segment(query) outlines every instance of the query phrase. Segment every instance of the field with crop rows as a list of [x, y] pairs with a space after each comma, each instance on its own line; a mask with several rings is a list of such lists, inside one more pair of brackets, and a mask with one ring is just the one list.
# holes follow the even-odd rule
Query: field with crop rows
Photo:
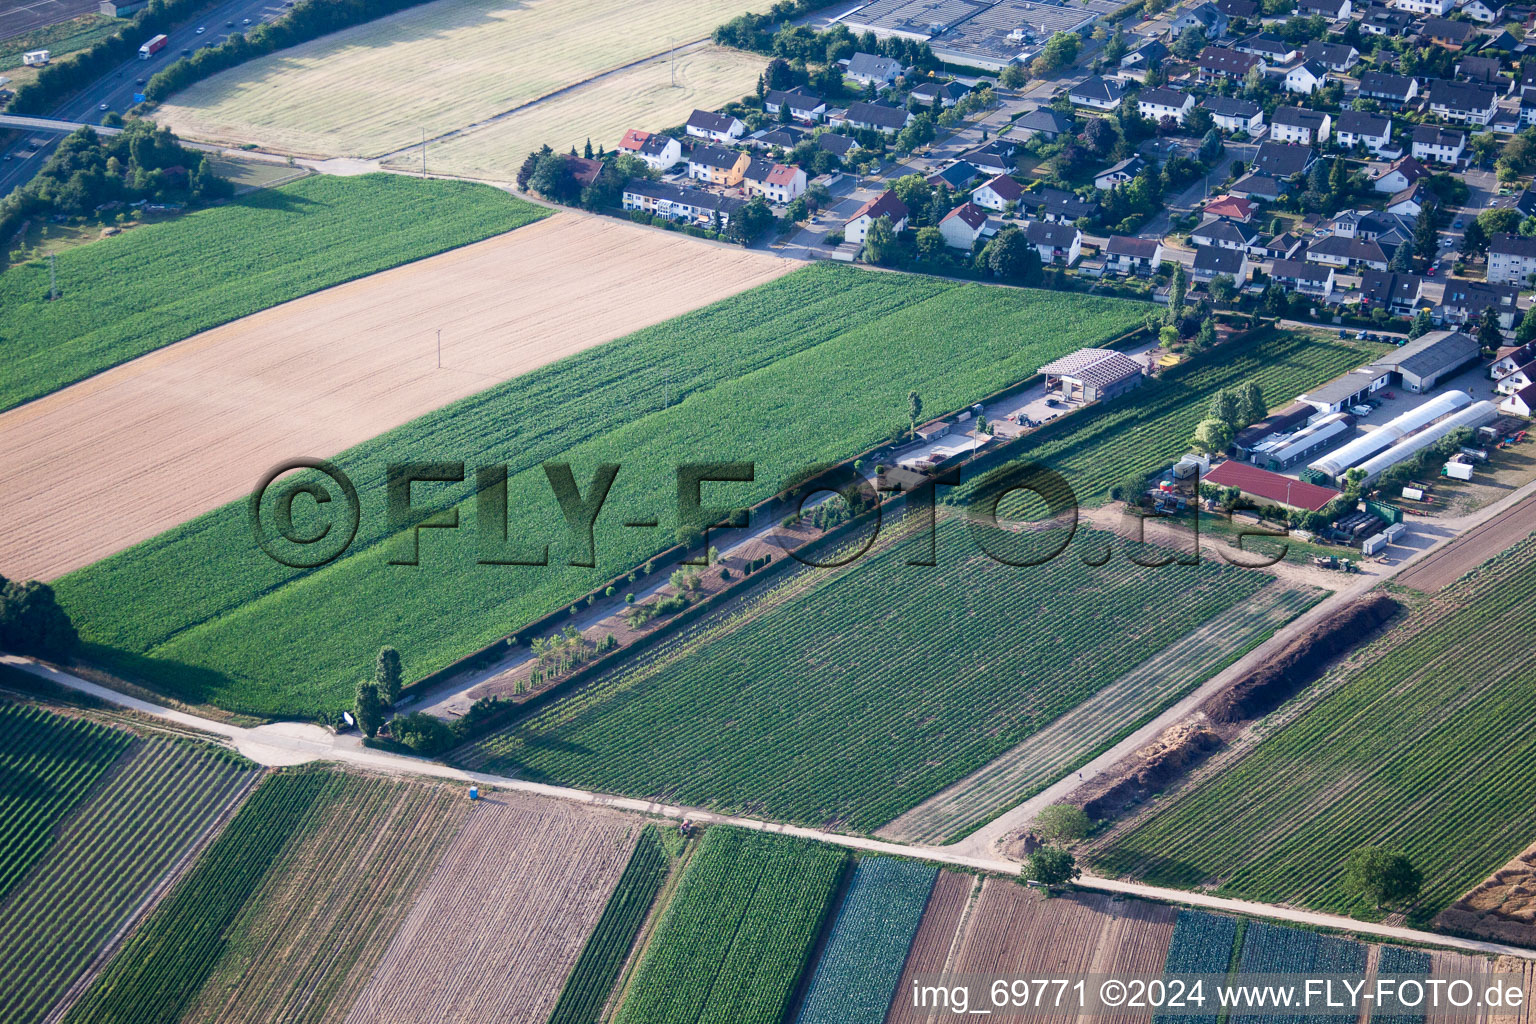
[[90, 796], [94, 785], [135, 740], [131, 733], [84, 719], [61, 716], [30, 706], [0, 702], [0, 898], [10, 892], [45, 853], [54, 839], [54, 829], [76, 807]]
[[[1223, 389], [1257, 382], [1272, 407], [1288, 404], [1292, 396], [1355, 367], [1385, 349], [1381, 346], [1323, 338], [1310, 333], [1266, 330], [1253, 339], [1206, 353], [1163, 373], [1120, 400], [1096, 405], [1052, 422], [1009, 449], [1015, 459], [1032, 459], [1063, 475], [1083, 503], [1099, 501], [1131, 471], [1151, 472], [1186, 454], [1194, 427], [1207, 415], [1211, 396]], [[975, 483], [954, 488], [947, 499], [956, 504], [966, 503], [978, 491]]]
[[950, 841], [1003, 807], [1015, 805], [1087, 762], [1101, 750], [1132, 731], [1259, 644], [1323, 597], [1322, 590], [1273, 582], [1199, 626], [1190, 635], [1148, 659], [968, 777], [923, 802], [878, 831], [881, 836], [912, 842], [930, 843]]
[[1149, 569], [1119, 557], [1098, 568], [1070, 555], [1034, 568], [1002, 565], [981, 552], [958, 518], [946, 518], [937, 529], [938, 567], [910, 566], [914, 541], [903, 539], [740, 625], [726, 621], [717, 634], [659, 666], [625, 667], [461, 753], [463, 764], [535, 779], [869, 832], [991, 760], [1214, 616], [1257, 593], [1271, 577], [1215, 563]]
[[1536, 829], [1536, 663], [1520, 654], [1536, 644], [1536, 621], [1527, 611], [1536, 589], [1536, 546], [1528, 542], [1417, 607], [1406, 622], [1373, 644], [1367, 664], [1305, 714], [1256, 745], [1243, 759], [1174, 797], [1110, 846], [1097, 862], [1102, 869], [1167, 884], [1195, 886], [1220, 877], [1222, 893], [1375, 917], [1381, 912], [1340, 887], [1341, 866], [1350, 851], [1365, 844], [1405, 850], [1426, 879], [1409, 920], [1426, 921], [1527, 846]]
[[784, 836], [716, 827], [706, 833], [646, 949], [615, 1018], [615, 1024], [679, 1024], [706, 1021], [730, 1021], [734, 1024], [778, 1024], [808, 959], [848, 857], [843, 849]]
[[[1076, 974], [1111, 973], [1122, 976], [1160, 973], [1165, 962], [1177, 912], [1173, 907], [1134, 900], [1116, 900], [1105, 894], [1074, 893], [1050, 899], [1015, 880], [993, 876], [985, 878], [981, 892], [965, 923], [948, 972], [1026, 977], [1062, 977]], [[1128, 1010], [1091, 1019], [1112, 1024], [1149, 1024], [1150, 1012]], [[1047, 1024], [1064, 1024], [1079, 1018], [1072, 1012], [1033, 1015], [1031, 1019]]]
[[285, 847], [228, 931], [225, 952], [180, 1020], [182, 1024], [326, 1024], [344, 1019], [357, 995], [469, 810], [460, 788], [432, 783], [347, 774], [340, 776], [334, 793], [313, 811], [314, 824]]
[[980, 881], [977, 876], [942, 869], [937, 877], [913, 939], [900, 977], [893, 991], [892, 1001], [886, 1019], [886, 1024], [918, 1024], [929, 1020], [929, 1012], [915, 1007], [909, 995], [918, 976], [936, 974], [945, 967], [963, 919], [971, 903], [971, 895]]
[[192, 868], [121, 947], [64, 1019], [67, 1024], [155, 1024], [178, 1019], [190, 1004], [227, 948], [227, 933], [289, 841], [306, 828], [319, 806], [337, 793], [339, 776], [325, 771], [297, 770], [268, 775]]
[[877, 856], [860, 859], [815, 971], [797, 1019], [798, 1024], [882, 1024], [938, 874], [936, 866], [891, 857]]
[[192, 843], [258, 778], [251, 764], [214, 746], [150, 737], [134, 743], [96, 793], [63, 823], [53, 844], [30, 874], [0, 904], [0, 1019], [15, 1024], [39, 1022], [148, 893], [183, 856]]
[[[1231, 966], [1238, 921], [1234, 918], [1181, 908], [1176, 919], [1163, 974], [1226, 974]], [[1220, 1011], [1192, 1016], [1185, 1014], [1157, 1014], [1152, 1018], [1155, 1024], [1216, 1024], [1220, 1016]]]
[[[864, 451], [907, 424], [907, 392], [916, 388], [930, 409], [956, 409], [1031, 373], [1044, 361], [1079, 346], [1117, 335], [1140, 321], [1142, 306], [1121, 300], [965, 285], [843, 267], [813, 266], [682, 317], [567, 358], [414, 421], [335, 458], [358, 486], [362, 510], [359, 534], [346, 555], [315, 572], [284, 569], [253, 544], [245, 501], [225, 506], [133, 549], [56, 581], [56, 591], [98, 657], [184, 700], [263, 714], [316, 714], [349, 703], [358, 672], [385, 643], [400, 649], [408, 678], [419, 678], [571, 601], [673, 543], [680, 462], [756, 461], [755, 483], [705, 486], [705, 502], [748, 503], [773, 494], [795, 469]], [[460, 503], [461, 530], [423, 530], [419, 570], [388, 565], [384, 465], [426, 454], [466, 460], [469, 483], [417, 485], [417, 502], [426, 510]], [[477, 465], [507, 463], [513, 541], [531, 547], [550, 543], [549, 566], [478, 565], [471, 491]], [[567, 460], [584, 489], [598, 463], [622, 464], [595, 529], [596, 568], [571, 567], [564, 522], [541, 463]], [[624, 529], [622, 521], [655, 516], [659, 530]], [[275, 649], [268, 641], [275, 630], [288, 641]]]
[[[1249, 974], [1338, 974], [1363, 977], [1367, 963], [1367, 947], [1355, 941], [1323, 935], [1316, 932], [1274, 925], [1258, 921], [1249, 921], [1246, 927], [1238, 964], [1239, 972]], [[1356, 1011], [1326, 1015], [1301, 1015], [1278, 1013], [1243, 1016], [1245, 1020], [1257, 1024], [1301, 1024], [1306, 1021], [1317, 1021], [1323, 1024], [1353, 1024], [1360, 1014]]]
[[751, 8], [744, 0], [659, 0], [639, 6], [626, 0], [532, 0], [510, 6], [489, 0], [438, 0], [251, 61], [192, 86], [161, 107], [156, 118], [186, 137], [233, 143], [255, 142], [282, 152], [324, 156], [378, 156], [418, 144], [424, 131], [429, 139], [501, 114], [601, 74], [706, 36], [719, 24]]
[[655, 825], [642, 831], [623, 874], [565, 983], [559, 1001], [549, 1019], [549, 1024], [597, 1024], [643, 924], [670, 870], [671, 862], [657, 835]]
[[[562, 93], [535, 102], [512, 114], [428, 145], [427, 162], [431, 170], [496, 181], [512, 181], [528, 153], [546, 144], [559, 153], [583, 148], [586, 141], [612, 151], [629, 128], [657, 131], [686, 122], [694, 108], [713, 110], [753, 92], [767, 59], [744, 51], [707, 45], [677, 53], [675, 67], [665, 53], [645, 62], [607, 74]], [[405, 150], [384, 165], [405, 170], [421, 167], [419, 150]]]
[[221, 205], [60, 252], [56, 261], [61, 299], [49, 302], [49, 267], [41, 259], [0, 273], [0, 342], [4, 343], [7, 371], [0, 379], [0, 411], [19, 404], [196, 333], [308, 293], [507, 231], [547, 215], [545, 210], [483, 185], [380, 174], [357, 177], [315, 176], [279, 188], [250, 194]]
[[550, 1014], [587, 938], [601, 916], [628, 861], [641, 828], [641, 820], [605, 811], [498, 791], [476, 802], [398, 930], [345, 1019], [350, 1024], [433, 1023], [455, 1021], [544, 1021]]
[[[1424, 976], [1432, 973], [1433, 957], [1429, 952], [1392, 946], [1380, 946], [1376, 973], [1378, 977], [1393, 974]], [[1421, 1006], [1416, 1008], [1403, 1008], [1398, 1012], [1388, 1013], [1379, 1011], [1373, 1007], [1370, 1017], [1370, 1024], [1421, 1024], [1426, 1018], [1425, 1008]]]

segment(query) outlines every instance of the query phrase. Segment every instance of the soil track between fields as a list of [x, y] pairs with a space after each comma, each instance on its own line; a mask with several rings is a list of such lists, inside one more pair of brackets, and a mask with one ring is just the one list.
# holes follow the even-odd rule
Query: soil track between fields
[[[792, 261], [604, 218], [559, 213], [509, 233], [303, 297], [199, 334], [0, 415], [0, 523], [0, 573], [12, 578], [52, 578], [117, 552], [246, 494], [269, 468], [290, 458], [331, 456], [444, 405], [562, 358], [767, 282], [799, 266]], [[440, 368], [435, 331], [443, 332]]]
[[1515, 505], [1463, 535], [1399, 575], [1397, 583], [1427, 593], [1436, 592], [1536, 530], [1536, 497]]

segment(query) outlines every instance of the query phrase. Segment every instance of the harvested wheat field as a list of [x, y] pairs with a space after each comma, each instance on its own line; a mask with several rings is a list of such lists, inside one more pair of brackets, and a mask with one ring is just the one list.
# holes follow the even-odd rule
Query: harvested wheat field
[[[684, 123], [694, 108], [714, 109], [751, 92], [767, 61], [761, 56], [713, 45], [700, 45], [676, 54], [674, 88], [672, 62], [665, 54], [596, 79], [430, 145], [426, 154], [430, 170], [492, 180], [511, 181], [527, 154], [546, 143], [559, 153], [590, 143], [612, 150], [628, 128], [659, 130]], [[385, 163], [389, 167], [412, 168], [420, 166], [420, 152], [410, 149]]]
[[[992, 876], [983, 880], [981, 891], [965, 915], [945, 969], [947, 973], [1031, 977], [1065, 977], [1084, 974], [1146, 975], [1163, 973], [1177, 911], [1174, 907], [1135, 900], [1118, 900], [1106, 894], [1074, 893], [1048, 898], [1012, 879]], [[947, 1020], [942, 1011], [922, 1014], [903, 1004], [903, 996], [911, 991], [910, 979], [904, 976], [887, 1023]], [[1128, 1012], [1091, 1018], [1101, 1024], [1144, 1024], [1151, 1019], [1150, 1011]], [[1076, 1013], [1031, 1015], [1036, 1023], [1077, 1021]]]
[[497, 791], [477, 804], [418, 899], [346, 1019], [353, 1024], [542, 1021], [551, 1013], [565, 980], [626, 865], [643, 821], [620, 814]]
[[[0, 415], [0, 520], [8, 524], [0, 544], [0, 573], [13, 578], [51, 578], [94, 561], [246, 494], [270, 467], [297, 456], [327, 457], [441, 406], [574, 353], [695, 309], [784, 274], [796, 265], [777, 258], [605, 219], [563, 212], [516, 231], [314, 294], [204, 332]], [[437, 367], [435, 332], [442, 331], [442, 368]]]
[[254, 142], [285, 152], [317, 156], [382, 156], [447, 133], [476, 124], [602, 74], [708, 36], [715, 27], [750, 8], [744, 0], [535, 0], [509, 5], [495, 0], [439, 0], [245, 63], [190, 87], [159, 109], [155, 118], [184, 137], [235, 143]]

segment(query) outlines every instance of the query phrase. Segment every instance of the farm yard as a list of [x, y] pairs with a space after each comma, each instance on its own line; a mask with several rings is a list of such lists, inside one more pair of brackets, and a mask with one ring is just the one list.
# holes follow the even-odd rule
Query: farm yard
[[[527, 154], [546, 144], [559, 153], [582, 148], [586, 142], [612, 150], [628, 128], [655, 130], [684, 123], [695, 108], [715, 109], [752, 92], [767, 60], [762, 57], [729, 48], [705, 45], [678, 52], [674, 64], [665, 53], [533, 103], [483, 125], [474, 126], [428, 146], [426, 163], [431, 171], [499, 181], [512, 181]], [[408, 149], [385, 161], [385, 166], [404, 170], [420, 168], [421, 153]]]
[[[0, 416], [0, 462], [7, 466], [7, 487], [0, 491], [0, 515], [10, 527], [0, 537], [0, 572], [14, 578], [47, 578], [78, 568], [245, 496], [271, 466], [299, 455], [329, 456], [505, 380], [787, 273], [788, 261], [619, 223], [561, 213], [514, 231], [263, 311], [190, 338]], [[256, 553], [242, 503], [223, 510], [237, 530], [228, 543], [257, 558], [242, 569], [261, 589], [275, 582], [272, 561]], [[453, 433], [439, 436], [443, 456], [472, 457], [480, 450]], [[128, 581], [118, 573], [102, 599], [134, 620], [146, 609], [126, 609], [114, 597]], [[462, 405], [433, 421], [450, 427], [472, 414]], [[570, 398], [563, 386], [545, 378], [553, 402]], [[358, 485], [384, 472], [380, 462], [359, 474]], [[442, 330], [442, 369], [436, 367], [437, 329]], [[411, 446], [402, 457], [417, 460], [426, 449]], [[191, 580], [180, 571], [182, 598]]]
[[[59, 825], [57, 836], [36, 864], [0, 902], [0, 1018], [15, 1024], [40, 1022], [145, 897], [212, 824], [253, 783], [257, 775], [249, 764], [216, 748], [162, 737], [137, 739], [115, 762], [111, 773], [94, 790], [84, 778], [70, 785], [90, 797]], [[0, 725], [8, 749], [14, 733]], [[61, 745], [58, 754], [66, 757], [70, 748]]]
[[[958, 517], [946, 517], [936, 529], [937, 567], [908, 565], [921, 538], [894, 543], [745, 622], [730, 619], [665, 664], [617, 668], [586, 688], [460, 753], [461, 764], [504, 774], [862, 832], [872, 831], [1005, 751], [1270, 582], [1268, 575], [1214, 563], [1149, 569], [1121, 557], [1097, 568], [1070, 554], [1044, 566], [1013, 567], [996, 562], [979, 550]], [[1106, 538], [1085, 532], [1085, 549]]]
[[1013, 806], [1069, 773], [1262, 642], [1323, 597], [1321, 590], [1273, 582], [1205, 622], [1183, 639], [1147, 659], [976, 772], [911, 809], [878, 831], [880, 836], [910, 842], [931, 843], [955, 840], [1000, 808]]
[[0, 380], [0, 410], [5, 410], [202, 331], [319, 290], [508, 231], [548, 215], [543, 209], [487, 187], [452, 181], [429, 181], [382, 174], [347, 178], [318, 176], [163, 222], [134, 227], [120, 235], [60, 251], [56, 261], [61, 298], [50, 303], [47, 261], [25, 263], [0, 273], [0, 337], [6, 340], [7, 372]]
[[180, 1020], [184, 1024], [291, 1024], [342, 1020], [437, 862], [468, 814], [461, 791], [437, 784], [342, 774], [336, 794], [317, 808], [313, 825], [285, 848], [228, 933], [225, 952]]
[[679, 1024], [706, 1021], [730, 1021], [734, 1024], [777, 1024], [784, 1015], [812, 949], [848, 858], [843, 849], [784, 836], [717, 827], [706, 832], [643, 955], [614, 1019], [616, 1024]]
[[897, 982], [937, 879], [936, 867], [890, 857], [867, 857], [860, 859], [798, 1014], [797, 1024], [881, 1024], [890, 1005]]
[[[795, 469], [866, 450], [907, 426], [907, 391], [918, 389], [931, 409], [957, 409], [1031, 374], [1043, 361], [1083, 343], [1117, 336], [1140, 322], [1141, 307], [1128, 301], [954, 284], [831, 266], [813, 266], [728, 300], [524, 375], [379, 437], [336, 458], [358, 486], [362, 511], [358, 537], [346, 555], [316, 572], [283, 569], [253, 544], [245, 501], [226, 506], [56, 583], [57, 592], [98, 659], [181, 699], [268, 715], [316, 715], [350, 703], [357, 672], [386, 643], [401, 650], [407, 679], [417, 679], [566, 605], [675, 542], [678, 464], [703, 461], [755, 461], [755, 481], [707, 491], [705, 502], [747, 503], [773, 494]], [[551, 545], [549, 566], [479, 565], [472, 530], [428, 531], [420, 547], [423, 572], [388, 566], [384, 465], [426, 452], [467, 460], [469, 484], [420, 486], [421, 502], [445, 508], [458, 501], [463, 524], [475, 522], [471, 490], [476, 465], [506, 463], [513, 542]], [[622, 464], [595, 530], [596, 568], [570, 567], [563, 519], [540, 463], [567, 460], [584, 488], [598, 463]], [[602, 288], [613, 309], [659, 288], [656, 269], [632, 256], [636, 290]], [[588, 346], [594, 309], [572, 305], [567, 293], [556, 318]], [[618, 525], [660, 513], [662, 528], [652, 534]], [[559, 264], [585, 280], [601, 274], [565, 253]], [[564, 221], [559, 216], [486, 244], [495, 246]], [[224, 485], [249, 488], [260, 470], [254, 466]], [[689, 253], [723, 251], [643, 231], [642, 237], [687, 243]], [[340, 444], [310, 442], [298, 449], [335, 450]], [[497, 309], [529, 320], [528, 311], [509, 304]], [[693, 263], [660, 280], [704, 269]], [[200, 573], [189, 577], [175, 567], [196, 564]], [[674, 294], [697, 292], [690, 277]], [[275, 629], [286, 639], [280, 647], [267, 642]]]
[[1527, 656], [1536, 626], [1529, 614], [1529, 595], [1536, 592], [1536, 545], [1528, 540], [1486, 564], [1471, 576], [1420, 602], [1406, 621], [1370, 646], [1367, 661], [1296, 719], [1256, 744], [1245, 757], [1158, 803], [1098, 855], [1096, 864], [1105, 871], [1173, 886], [1199, 886], [1219, 879], [1218, 893], [1376, 918], [1384, 913], [1341, 887], [1342, 864], [1350, 851], [1365, 844], [1405, 851], [1426, 881], [1406, 918], [1415, 925], [1429, 920], [1525, 847], [1536, 829], [1536, 707], [1530, 699], [1536, 668]]
[[533, 0], [510, 7], [487, 0], [437, 0], [240, 65], [186, 89], [160, 108], [156, 118], [184, 137], [237, 144], [249, 142], [298, 155], [377, 157], [419, 144], [423, 131], [429, 140], [515, 109], [600, 75], [707, 36], [715, 27], [750, 8], [743, 0], [667, 0], [638, 6], [626, 0]]
[[630, 857], [640, 832], [641, 819], [501, 791], [478, 802], [449, 846], [348, 1013], [347, 1024], [410, 1021], [420, 1024], [475, 1020], [536, 1021], [548, 1018], [587, 937], [597, 923]]

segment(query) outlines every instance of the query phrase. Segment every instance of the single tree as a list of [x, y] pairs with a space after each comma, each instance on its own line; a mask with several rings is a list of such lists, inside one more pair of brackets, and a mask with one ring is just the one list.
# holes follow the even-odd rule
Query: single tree
[[866, 260], [872, 264], [881, 265], [894, 256], [896, 245], [896, 236], [891, 220], [886, 216], [881, 216], [871, 224], [866, 234], [864, 248]]
[[1383, 903], [1404, 901], [1416, 896], [1422, 886], [1422, 875], [1404, 853], [1385, 850], [1380, 847], [1361, 847], [1352, 852], [1346, 861], [1343, 882], [1344, 887], [1370, 900], [1379, 909]]
[[1236, 285], [1235, 278], [1229, 274], [1218, 274], [1211, 281], [1208, 287], [1212, 299], [1216, 304], [1224, 306], [1230, 304], [1236, 296]]
[[1516, 330], [1516, 341], [1522, 345], [1536, 338], [1536, 305], [1533, 305], [1524, 315]]
[[1206, 418], [1197, 426], [1193, 439], [1194, 445], [1204, 452], [1211, 454], [1219, 454], [1225, 451], [1232, 441], [1234, 433], [1230, 425], [1218, 418]]
[[1037, 815], [1033, 824], [1033, 831], [1047, 843], [1058, 845], [1070, 844], [1086, 837], [1091, 827], [1090, 819], [1083, 809], [1071, 804], [1061, 803], [1047, 806]]
[[360, 682], [357, 688], [354, 709], [354, 713], [358, 726], [368, 738], [374, 738], [384, 721], [386, 709], [376, 685], [371, 682]]
[[397, 650], [390, 645], [380, 648], [376, 661], [374, 673], [374, 681], [379, 695], [386, 705], [392, 706], [399, 698], [403, 680], [403, 672], [401, 659]]
[[1216, 337], [1214, 322], [1211, 317], [1206, 317], [1202, 322], [1194, 340], [1193, 347], [1195, 351], [1205, 351], [1215, 345]]
[[1433, 327], [1429, 311], [1425, 309], [1420, 309], [1413, 318], [1407, 333], [1410, 339], [1415, 339], [1429, 332]]
[[1034, 850], [1027, 858], [1027, 874], [1029, 879], [1045, 886], [1048, 891], [1078, 878], [1081, 873], [1071, 854], [1064, 850], [1043, 844]]
[[1413, 246], [1405, 242], [1398, 245], [1389, 262], [1389, 269], [1394, 272], [1401, 273], [1410, 273], [1413, 268]]
[[1240, 402], [1240, 423], [1245, 426], [1250, 425], [1264, 419], [1268, 411], [1261, 387], [1258, 383], [1251, 381], [1243, 386]]
[[1416, 219], [1413, 242], [1416, 256], [1428, 265], [1433, 263], [1439, 252], [1439, 230], [1438, 209], [1433, 202], [1427, 202]]
[[1170, 286], [1169, 299], [1164, 316], [1164, 323], [1169, 324], [1176, 324], [1183, 314], [1184, 299], [1186, 292], [1187, 278], [1182, 264], [1175, 262]]
[[1498, 313], [1495, 306], [1490, 305], [1484, 309], [1477, 322], [1476, 335], [1480, 345], [1487, 350], [1497, 350], [1504, 342]]
[[1235, 430], [1239, 421], [1240, 411], [1239, 394], [1231, 389], [1223, 388], [1212, 397], [1209, 409], [1208, 416], [1217, 420]]
[[0, 575], [0, 649], [15, 653], [48, 658], [63, 658], [68, 656], [78, 644], [78, 635], [68, 615], [57, 602], [54, 592], [49, 585], [38, 581], [8, 581]]
[[910, 435], [915, 441], [915, 427], [917, 419], [921, 417], [923, 406], [922, 399], [914, 389], [908, 393], [909, 408]]

